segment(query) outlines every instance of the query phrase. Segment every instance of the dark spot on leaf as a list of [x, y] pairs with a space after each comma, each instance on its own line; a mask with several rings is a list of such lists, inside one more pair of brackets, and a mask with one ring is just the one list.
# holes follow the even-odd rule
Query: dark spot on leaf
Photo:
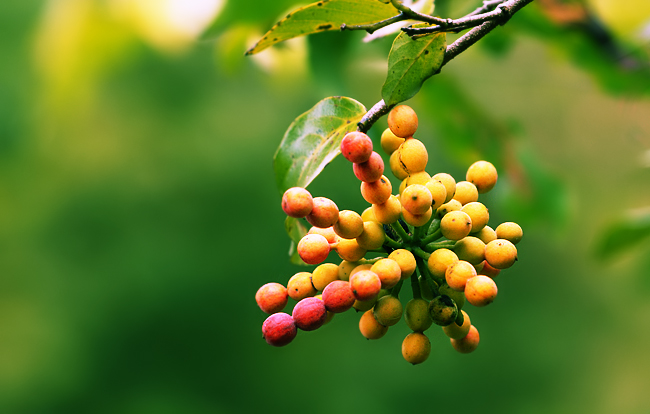
[[346, 124], [350, 124], [351, 122], [352, 121], [348, 120], [347, 119]]
[[279, 40], [278, 39], [277, 37], [275, 38], [273, 38], [273, 40], [274, 42]]
[[317, 6], [319, 6], [319, 7], [323, 5], [323, 2], [319, 2], [318, 1]]
[[288, 14], [286, 17], [287, 19], [291, 17], [291, 14]]
[[331, 28], [333, 26], [330, 24], [326, 24], [318, 26], [318, 29], [321, 30], [326, 30]]
[[425, 50], [425, 55], [429, 53], [429, 51], [427, 50]]

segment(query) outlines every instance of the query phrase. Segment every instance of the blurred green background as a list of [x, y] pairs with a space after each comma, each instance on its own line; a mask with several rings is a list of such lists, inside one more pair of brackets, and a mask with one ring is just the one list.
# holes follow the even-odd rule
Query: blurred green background
[[[401, 322], [379, 341], [367, 341], [359, 334], [355, 312], [337, 315], [331, 323], [315, 332], [302, 333], [286, 348], [269, 347], [260, 336], [264, 315], [253, 301], [256, 288], [270, 281], [285, 283], [299, 268], [287, 262], [288, 240], [272, 167], [273, 154], [291, 121], [326, 96], [345, 94], [369, 107], [379, 100], [391, 39], [363, 44], [363, 33], [331, 33], [294, 40], [244, 59], [243, 53], [285, 12], [295, 6], [294, 1], [28, 0], [0, 4], [0, 413], [72, 413], [409, 412], [413, 410], [496, 413], [650, 413], [650, 219], [650, 5], [644, 0], [536, 1], [446, 67], [409, 103], [420, 117], [419, 137], [430, 149], [429, 174], [445, 171], [462, 180], [467, 167], [478, 158], [490, 159], [501, 171], [496, 190], [482, 198], [491, 210], [491, 226], [515, 220], [525, 228], [517, 265], [498, 276], [500, 294], [494, 305], [467, 310], [481, 334], [481, 347], [471, 355], [456, 354], [440, 330], [431, 328], [432, 356], [423, 364], [411, 367], [400, 355], [401, 342], [409, 329]], [[338, 158], [309, 187], [312, 193], [333, 198], [340, 208], [360, 211], [366, 207], [348, 163]], [[437, 1], [437, 14], [457, 18], [478, 5], [478, 1]], [[370, 132], [375, 141], [385, 126], [384, 118]]]

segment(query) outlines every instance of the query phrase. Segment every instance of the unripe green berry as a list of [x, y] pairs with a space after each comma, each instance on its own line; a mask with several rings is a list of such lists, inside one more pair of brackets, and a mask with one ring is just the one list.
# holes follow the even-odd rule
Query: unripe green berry
[[454, 301], [459, 311], [463, 308], [466, 300], [464, 292], [455, 290], [450, 287], [444, 282], [439, 288], [439, 294], [448, 296]]
[[380, 298], [375, 305], [373, 309], [373, 313], [376, 320], [382, 325], [387, 326], [391, 326], [397, 323], [401, 318], [403, 310], [403, 306], [398, 298], [391, 295], [387, 295]]
[[454, 301], [449, 296], [443, 295], [439, 295], [429, 302], [428, 309], [429, 314], [433, 322], [434, 323], [440, 326], [446, 326], [454, 322], [457, 316], [458, 309]]
[[428, 309], [429, 302], [421, 298], [413, 298], [405, 305], [404, 314], [405, 322], [410, 329], [415, 332], [423, 332], [429, 328], [433, 322], [429, 314]]

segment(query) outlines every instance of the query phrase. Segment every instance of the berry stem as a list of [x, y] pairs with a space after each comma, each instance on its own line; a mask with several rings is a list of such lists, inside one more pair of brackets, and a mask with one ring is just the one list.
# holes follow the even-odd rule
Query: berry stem
[[393, 296], [397, 298], [399, 298], [399, 294], [402, 286], [403, 284], [403, 279], [402, 279], [392, 288], [391, 292], [391, 296]]
[[391, 226], [400, 237], [401, 238], [403, 242], [408, 242], [412, 240], [411, 236], [407, 233], [406, 232], [400, 223], [395, 223], [391, 224]]
[[441, 233], [440, 229], [438, 229], [424, 238], [420, 241], [421, 246], [425, 246], [430, 243], [440, 238], [441, 237]]
[[414, 299], [421, 299], [422, 297], [420, 288], [417, 276], [412, 274], [411, 279], [411, 285]]
[[451, 249], [455, 246], [456, 242], [457, 241], [451, 240], [442, 240], [444, 241], [429, 243], [422, 248], [425, 250], [431, 252], [441, 248], [446, 248]]
[[425, 251], [418, 247], [414, 247], [412, 251], [415, 255], [425, 260], [428, 260], [431, 254]]
[[425, 226], [415, 227], [414, 230], [414, 240], [420, 240], [422, 237], [422, 235], [426, 227], [426, 224]]
[[397, 249], [402, 248], [402, 244], [395, 240], [394, 240], [387, 235], [385, 235], [385, 238], [384, 245], [386, 245], [394, 249]]
[[442, 285], [442, 281], [434, 280], [433, 276], [430, 273], [426, 264], [423, 260], [416, 258], [416, 262], [418, 270], [425, 281], [428, 285], [431, 291], [437, 296], [439, 293], [438, 286]]

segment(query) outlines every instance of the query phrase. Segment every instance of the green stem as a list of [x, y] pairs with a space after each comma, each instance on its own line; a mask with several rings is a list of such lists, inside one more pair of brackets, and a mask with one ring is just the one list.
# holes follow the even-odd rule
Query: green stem
[[431, 253], [429, 253], [425, 251], [418, 247], [414, 247], [412, 251], [414, 254], [415, 255], [425, 260], [428, 260]]
[[432, 252], [438, 249], [442, 248], [453, 249], [456, 243], [456, 241], [450, 240], [445, 240], [443, 241], [430, 243], [425, 246], [424, 245], [424, 250], [430, 252]]
[[421, 226], [419, 227], [415, 227], [414, 230], [414, 235], [413, 239], [416, 240], [416, 241], [421, 239], [422, 238], [422, 234], [426, 227], [425, 226]]
[[440, 225], [441, 221], [439, 218], [432, 218], [429, 223], [427, 234], [431, 234], [436, 232], [440, 229]]
[[361, 259], [359, 262], [362, 264], [373, 264], [378, 261], [382, 259], [384, 259], [384, 257], [374, 257], [376, 258], [366, 259]]
[[420, 273], [434, 295], [439, 295], [438, 285], [439, 287], [442, 282], [436, 279], [435, 281], [433, 277], [430, 273], [426, 264], [421, 260], [416, 259], [417, 266]]
[[340, 28], [341, 31], [348, 30], [364, 30], [370, 34], [379, 29], [394, 23], [404, 20], [408, 19], [407, 15], [401, 12], [397, 15], [389, 18], [378, 22], [369, 24], [353, 25], [347, 25], [343, 23]]
[[421, 299], [422, 297], [417, 275], [413, 274], [411, 277], [411, 285], [414, 299]]
[[441, 237], [441, 233], [440, 229], [438, 229], [421, 240], [420, 244], [421, 246], [425, 246], [430, 243], [440, 238]]
[[385, 238], [384, 245], [386, 245], [394, 249], [397, 249], [402, 248], [402, 244], [394, 240], [386, 235]]
[[391, 226], [404, 242], [407, 242], [412, 240], [411, 236], [408, 234], [406, 232], [399, 222], [398, 222], [391, 224]]
[[391, 291], [391, 296], [393, 296], [397, 298], [399, 298], [399, 293], [403, 284], [403, 280], [400, 280], [393, 288]]

